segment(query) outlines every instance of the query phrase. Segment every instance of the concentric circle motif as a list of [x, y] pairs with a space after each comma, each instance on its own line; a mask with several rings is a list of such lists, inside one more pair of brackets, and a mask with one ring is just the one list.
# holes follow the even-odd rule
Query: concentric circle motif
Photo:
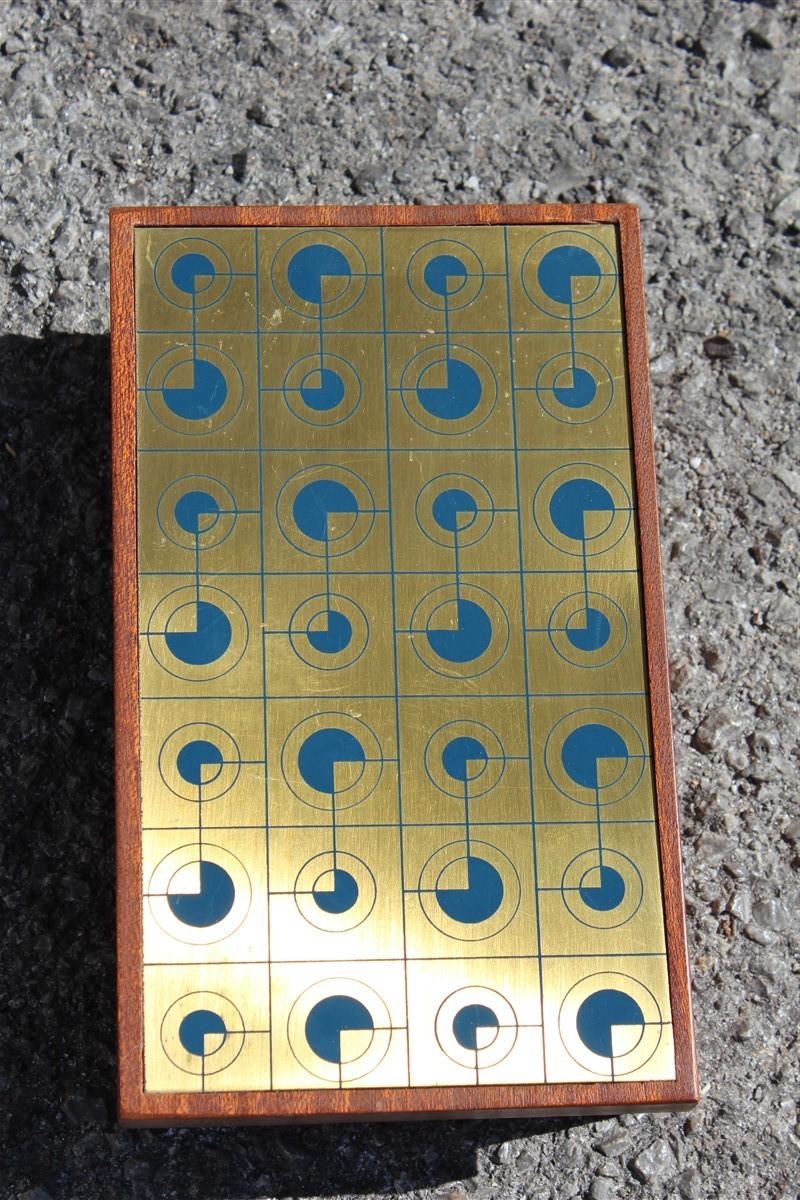
[[576, 856], [567, 866], [562, 877], [561, 890], [564, 903], [573, 916], [583, 924], [596, 929], [612, 929], [627, 923], [639, 910], [643, 896], [643, 882], [640, 872], [630, 858], [618, 852], [604, 848], [601, 853], [598, 849], [591, 849]]
[[473, 302], [481, 292], [484, 282], [484, 268], [476, 252], [458, 240], [444, 238], [432, 241], [420, 247], [412, 256], [407, 269], [407, 282], [414, 295], [425, 305], [434, 309], [453, 311], [464, 308]]
[[509, 640], [509, 623], [504, 608], [497, 599], [484, 589], [471, 584], [443, 584], [426, 594], [417, 604], [412, 614], [410, 626], [413, 648], [422, 662], [438, 674], [458, 678], [470, 678], [483, 674], [495, 666], [505, 654]]
[[518, 1026], [516, 1014], [511, 1004], [498, 992], [485, 986], [467, 986], [451, 993], [440, 1005], [435, 1020], [436, 1037], [441, 1049], [453, 1062], [476, 1071], [495, 1066], [506, 1059], [516, 1043]]
[[236, 502], [232, 493], [220, 480], [208, 475], [187, 475], [171, 483], [163, 492], [157, 505], [157, 521], [162, 532], [173, 544], [192, 552], [208, 550], [222, 543], [232, 531], [236, 522]]
[[321, 427], [329, 427], [347, 420], [358, 408], [362, 394], [362, 383], [353, 365], [338, 355], [326, 353], [322, 359], [318, 354], [308, 355], [296, 361], [289, 369], [283, 383], [283, 394], [287, 405], [294, 415], [310, 425]]
[[374, 875], [361, 859], [349, 853], [338, 851], [318, 854], [306, 863], [299, 872], [294, 885], [294, 897], [300, 913], [309, 924], [326, 932], [343, 932], [357, 928], [370, 914], [375, 904], [377, 889]]
[[563, 1045], [573, 1060], [580, 1066], [594, 1074], [617, 1078], [626, 1076], [642, 1069], [654, 1054], [662, 1037], [663, 1017], [657, 1001], [651, 990], [632, 976], [616, 972], [598, 972], [581, 980], [572, 987], [563, 1000], [559, 1013], [559, 1031]]
[[341, 1085], [363, 1078], [379, 1065], [388, 1052], [393, 1032], [390, 1015], [386, 1005], [377, 992], [361, 981], [349, 978], [332, 978], [315, 983], [300, 995], [292, 1006], [288, 1021], [288, 1040], [293, 1053], [299, 1064], [317, 1078]]
[[631, 522], [631, 500], [626, 488], [615, 474], [594, 464], [582, 462], [557, 467], [541, 481], [534, 496], [533, 513], [535, 523], [544, 538], [557, 549], [576, 557], [595, 556], [607, 552], [623, 537]]
[[150, 910], [159, 927], [173, 939], [187, 945], [209, 945], [229, 937], [243, 922], [249, 910], [252, 891], [249, 876], [242, 862], [228, 850], [204, 841], [202, 851], [196, 842], [176, 848], [165, 856], [152, 871], [146, 890]]
[[205, 1077], [219, 1073], [229, 1067], [236, 1059], [243, 1048], [245, 1036], [244, 1022], [240, 1010], [226, 997], [213, 991], [195, 991], [181, 997], [170, 1006], [163, 1019], [160, 1031], [160, 1040], [165, 1053], [174, 1065], [188, 1074]]
[[191, 236], [172, 241], [157, 256], [154, 266], [154, 276], [157, 289], [164, 299], [178, 307], [195, 311], [208, 308], [220, 302], [230, 288], [233, 271], [230, 260], [224, 250], [214, 242], [206, 238]]
[[379, 741], [373, 732], [363, 721], [344, 713], [331, 711], [315, 714], [300, 722], [286, 738], [281, 754], [281, 768], [287, 784], [299, 799], [314, 808], [330, 812], [334, 807], [338, 811], [356, 806], [368, 797], [377, 785], [382, 772], [383, 758]]
[[545, 411], [559, 421], [569, 424], [582, 424], [594, 421], [604, 414], [614, 399], [615, 392], [613, 379], [606, 365], [594, 356], [579, 352], [565, 352], [549, 359], [540, 368], [536, 378], [535, 386], [537, 397]]
[[579, 803], [590, 806], [614, 804], [628, 796], [638, 784], [643, 775], [646, 756], [642, 738], [634, 726], [621, 714], [605, 708], [586, 707], [569, 714], [560, 720], [549, 733], [545, 746], [545, 764], [549, 777], [562, 794]]
[[232, 736], [219, 726], [204, 722], [192, 722], [184, 725], [173, 731], [165, 740], [159, 753], [158, 765], [161, 778], [172, 793], [186, 800], [201, 803], [215, 800], [230, 790], [238, 778], [241, 767], [241, 754]]
[[447, 472], [430, 479], [418, 493], [415, 510], [419, 526], [430, 540], [442, 546], [466, 548], [481, 540], [491, 528], [495, 513], [492, 497], [487, 488], [472, 476], [459, 472]]
[[369, 622], [363, 610], [350, 598], [334, 592], [317, 594], [303, 601], [291, 616], [289, 627], [290, 643], [297, 656], [308, 665], [320, 670], [337, 670], [350, 666], [360, 658], [369, 641]]
[[504, 773], [506, 761], [502, 744], [498, 736], [485, 724], [472, 720], [455, 720], [442, 725], [431, 736], [425, 748], [425, 766], [429, 777], [439, 790], [450, 796], [466, 799], [474, 799], [483, 795], [495, 787]]
[[165, 670], [179, 678], [192, 681], [205, 681], [217, 678], [231, 670], [240, 660], [247, 646], [249, 634], [246, 618], [239, 604], [227, 593], [215, 587], [187, 585], [174, 590], [162, 599], [152, 611], [146, 633], [149, 647], [154, 657]]
[[235, 417], [243, 402], [244, 388], [241, 372], [233, 360], [215, 346], [199, 343], [194, 350], [185, 345], [173, 346], [162, 353], [151, 366], [146, 377], [144, 389], [148, 405], [155, 418], [167, 428], [176, 433], [194, 436], [206, 436], [219, 432]]
[[413, 357], [403, 370], [400, 387], [404, 406], [414, 421], [427, 430], [442, 436], [461, 436], [479, 427], [488, 419], [495, 407], [498, 389], [497, 380], [488, 361], [471, 348], [452, 343], [426, 347]]
[[573, 665], [589, 668], [603, 667], [614, 661], [623, 650], [628, 641], [628, 621], [621, 607], [602, 593], [580, 591], [563, 598], [553, 609], [548, 622], [548, 633], [552, 646], [561, 657]]
[[331, 230], [316, 229], [301, 232], [289, 237], [276, 252], [271, 265], [271, 277], [274, 290], [283, 305], [309, 319], [328, 319], [343, 315], [358, 302], [364, 291], [367, 279], [367, 267], [362, 253], [351, 239]]
[[552, 317], [580, 321], [595, 315], [609, 302], [617, 287], [617, 268], [611, 253], [598, 239], [589, 234], [571, 230], [567, 232], [558, 231], [542, 236], [530, 246], [523, 259], [521, 270], [522, 285], [530, 301], [540, 310]]
[[279, 492], [276, 508], [278, 522], [284, 537], [297, 549], [313, 557], [334, 558], [353, 552], [368, 536], [375, 522], [375, 502], [366, 482], [350, 470], [333, 464], [324, 464], [301, 469], [288, 479]]
[[421, 906], [429, 922], [441, 932], [458, 941], [481, 941], [496, 935], [510, 923], [517, 911], [520, 900], [519, 876], [511, 860], [497, 848], [485, 842], [471, 839], [468, 847], [465, 840], [453, 841], [432, 854], [421, 871], [418, 888]]

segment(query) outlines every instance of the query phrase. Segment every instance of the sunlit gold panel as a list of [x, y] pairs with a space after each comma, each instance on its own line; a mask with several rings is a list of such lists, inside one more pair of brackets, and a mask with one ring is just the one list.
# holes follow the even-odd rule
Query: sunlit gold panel
[[674, 1069], [653, 785], [618, 247], [612, 225], [372, 229], [141, 229], [136, 242], [139, 636], [146, 1089], [153, 1091], [445, 1086], [672, 1078]]

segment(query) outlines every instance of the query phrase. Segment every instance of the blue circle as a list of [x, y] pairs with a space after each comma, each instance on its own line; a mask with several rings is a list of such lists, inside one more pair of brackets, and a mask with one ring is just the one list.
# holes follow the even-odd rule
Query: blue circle
[[329, 1062], [338, 1064], [342, 1062], [341, 1034], [346, 1031], [363, 1030], [374, 1031], [374, 1023], [371, 1015], [365, 1005], [351, 996], [335, 995], [326, 998], [316, 1004], [311, 1010], [306, 1020], [305, 1029], [306, 1040], [313, 1051], [321, 1058]]
[[[171, 632], [167, 630], [164, 635], [166, 644], [170, 652], [182, 662], [191, 665], [207, 665], [219, 659], [229, 648], [232, 638], [232, 630], [230, 621], [225, 613], [215, 605], [207, 601], [200, 600], [194, 603], [195, 615], [194, 630], [186, 632]], [[183, 605], [175, 612], [179, 612], [190, 606]]]
[[333, 872], [333, 889], [323, 889], [315, 884], [313, 888], [313, 897], [318, 907], [329, 914], [340, 914], [349, 910], [354, 906], [358, 898], [359, 892], [358, 885], [355, 879], [350, 873], [336, 867]]
[[312, 647], [320, 653], [329, 654], [335, 654], [340, 652], [348, 646], [352, 638], [352, 626], [347, 616], [333, 609], [328, 609], [326, 614], [327, 618], [327, 628], [316, 630], [308, 629], [305, 634]]
[[606, 645], [611, 634], [611, 624], [607, 617], [597, 609], [590, 606], [581, 612], [585, 621], [583, 627], [576, 625], [572, 626], [567, 622], [565, 632], [570, 643], [577, 649], [587, 653], [599, 650]]
[[538, 283], [545, 295], [559, 303], [571, 305], [573, 301], [572, 292], [572, 278], [596, 277], [599, 281], [602, 273], [600, 265], [592, 254], [580, 246], [567, 245], [557, 247], [547, 252], [540, 262], [537, 272]]
[[179, 498], [174, 507], [174, 514], [178, 525], [188, 533], [195, 535], [206, 532], [214, 526], [219, 516], [219, 505], [215, 498], [206, 492], [198, 490], [188, 492]]
[[[160, 389], [166, 406], [177, 416], [183, 419], [195, 421], [206, 420], [216, 414], [223, 407], [228, 395], [228, 385], [223, 371], [214, 363], [197, 355], [191, 360], [184, 360], [170, 368]], [[185, 367], [187, 361], [192, 361], [193, 381], [190, 387], [169, 386], [168, 381], [175, 371]]]
[[645, 1021], [640, 1005], [628, 994], [615, 989], [603, 989], [587, 997], [579, 1007], [576, 1020], [576, 1027], [580, 1039], [589, 1050], [602, 1057], [613, 1058], [612, 1030], [616, 1026], [645, 1026]]
[[206, 1035], [219, 1034], [226, 1036], [227, 1030], [223, 1020], [217, 1013], [204, 1009], [198, 1009], [184, 1017], [179, 1027], [179, 1039], [186, 1052], [199, 1057], [205, 1056], [204, 1040]]
[[[446, 661], [456, 663], [470, 662], [480, 657], [487, 649], [491, 643], [493, 632], [491, 619], [485, 610], [473, 600], [461, 599], [445, 601], [434, 610], [427, 622], [426, 635], [429, 645], [435, 654]], [[444, 605], [454, 603], [456, 607], [457, 625], [455, 629], [431, 629], [430, 624], [436, 614]]]
[[[466, 490], [459, 488], [448, 488], [439, 493], [433, 502], [431, 510], [435, 521], [442, 529], [452, 533], [466, 529], [473, 523], [477, 515], [478, 507], [476, 500]], [[466, 514], [468, 519], [463, 519]]]
[[585, 516], [587, 512], [594, 511], [608, 513], [610, 523], [616, 510], [614, 502], [608, 490], [602, 484], [590, 479], [571, 479], [560, 485], [552, 495], [549, 508], [551, 520], [556, 528], [565, 536], [577, 541], [587, 540], [585, 528]]
[[[476, 738], [469, 736], [459, 736], [448, 742], [442, 753], [442, 764], [450, 777], [465, 784], [480, 776], [487, 765], [488, 757], [486, 749]], [[480, 763], [480, 770], [471, 770], [471, 764]]]
[[[216, 270], [213, 264], [205, 254], [194, 252], [187, 252], [178, 257], [173, 264], [171, 271], [171, 278], [176, 287], [186, 294], [193, 295], [200, 293], [210, 286], [216, 275]], [[198, 278], [206, 278], [207, 282], [201, 287], [196, 286]]]
[[364, 749], [356, 737], [347, 731], [339, 728], [329, 727], [313, 732], [303, 743], [298, 754], [298, 767], [303, 780], [318, 792], [330, 795], [335, 795], [335, 768], [338, 763], [357, 763], [364, 764], [366, 760]]
[[596, 790], [600, 787], [599, 778], [599, 763], [604, 760], [611, 759], [623, 760], [627, 766], [629, 754], [625, 741], [619, 733], [605, 725], [594, 723], [590, 723], [579, 727], [571, 732], [564, 741], [561, 751], [562, 764], [569, 777], [580, 786]]
[[[338, 372], [330, 368], [322, 367], [313, 369], [304, 378], [299, 387], [300, 394], [305, 404], [311, 409], [321, 412], [327, 412], [337, 408], [345, 396], [345, 384]], [[313, 377], [317, 379], [313, 384], [307, 381]]]
[[350, 513], [357, 515], [359, 511], [358, 503], [352, 491], [344, 485], [332, 479], [320, 479], [307, 484], [298, 492], [293, 504], [293, 518], [300, 531], [313, 540], [321, 542], [328, 541], [328, 517], [333, 514]]
[[603, 912], [611, 911], [621, 904], [625, 896], [625, 883], [621, 874], [613, 868], [604, 865], [598, 868], [590, 868], [584, 876], [584, 880], [589, 875], [594, 876], [599, 869], [599, 884], [586, 884], [582, 882], [579, 889], [580, 896], [584, 903], [594, 911]]
[[453, 1020], [452, 1026], [454, 1035], [459, 1045], [466, 1049], [473, 1051], [479, 1051], [478, 1038], [478, 1029], [485, 1028], [499, 1029], [499, 1021], [495, 1013], [487, 1006], [480, 1004], [469, 1004], [459, 1010]]
[[482, 858], [472, 855], [466, 855], [467, 888], [449, 888], [436, 884], [436, 899], [442, 910], [452, 919], [463, 924], [476, 924], [490, 918], [499, 908], [503, 900], [504, 888], [501, 876], [494, 866]]
[[[197, 739], [185, 744], [178, 753], [176, 759], [176, 764], [178, 772], [185, 781], [195, 786], [199, 786], [212, 782], [219, 774], [223, 765], [223, 755], [217, 746], [207, 740]], [[210, 766], [217, 768], [213, 775], [206, 775], [204, 769]]]
[[559, 403], [568, 408], [579, 409], [586, 407], [594, 400], [597, 390], [597, 384], [591, 373], [583, 368], [571, 367], [572, 381], [571, 385], [560, 385], [555, 380], [552, 389], [555, 397]]
[[292, 256], [287, 269], [287, 275], [289, 283], [296, 295], [307, 302], [322, 306], [326, 298], [323, 294], [323, 280], [331, 278], [342, 278], [349, 281], [352, 275], [351, 268], [345, 255], [339, 250], [322, 242], [303, 247]]
[[[463, 419], [475, 410], [480, 402], [482, 393], [481, 379], [476, 370], [466, 362], [452, 356], [431, 363], [423, 369], [417, 381], [416, 390], [420, 404], [431, 416], [448, 422]], [[430, 373], [440, 369], [444, 362], [446, 379], [444, 385], [430, 386], [423, 382]]]
[[468, 275], [467, 269], [461, 260], [450, 254], [440, 254], [429, 260], [424, 269], [423, 276], [427, 286], [436, 294], [444, 297], [457, 293], [464, 285]]
[[215, 863], [204, 859], [200, 863], [200, 889], [198, 893], [170, 894], [167, 898], [170, 909], [180, 922], [199, 928], [204, 928], [217, 924], [231, 911], [235, 897], [234, 884], [228, 872]]

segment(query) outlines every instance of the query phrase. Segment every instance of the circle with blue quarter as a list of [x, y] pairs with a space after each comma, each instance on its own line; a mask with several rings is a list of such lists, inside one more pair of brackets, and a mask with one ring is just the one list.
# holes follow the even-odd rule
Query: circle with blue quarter
[[303, 231], [287, 237], [273, 257], [270, 269], [271, 281], [278, 300], [287, 308], [316, 323], [325, 321], [340, 317], [351, 310], [362, 299], [369, 274], [364, 256], [353, 239], [333, 230], [316, 229]]
[[314, 557], [327, 559], [349, 554], [360, 546], [370, 534], [374, 525], [376, 508], [374, 499], [366, 482], [352, 470], [332, 464], [303, 468], [290, 477], [280, 490], [276, 504], [276, 513], [279, 526], [286, 540], [297, 549]]
[[629, 856], [604, 845], [578, 853], [567, 865], [561, 879], [561, 894], [566, 908], [582, 925], [595, 929], [615, 929], [628, 923], [640, 909], [644, 894], [642, 873]]
[[159, 253], [153, 267], [155, 284], [159, 293], [169, 304], [195, 312], [218, 305], [229, 292], [234, 274], [229, 256], [219, 244], [207, 238], [189, 236], [170, 241]]
[[447, 238], [428, 242], [416, 250], [409, 261], [406, 276], [409, 288], [416, 298], [428, 307], [442, 311], [454, 312], [465, 308], [474, 302], [483, 290], [485, 278], [484, 267], [478, 255], [473, 249], [457, 239]]
[[628, 491], [616, 474], [593, 463], [577, 462], [558, 467], [548, 473], [537, 487], [533, 500], [533, 516], [536, 527], [546, 541], [557, 549], [574, 557], [594, 557], [608, 552], [623, 538], [631, 525], [632, 505]]
[[599, 707], [586, 707], [566, 715], [550, 730], [545, 745], [545, 766], [550, 779], [562, 794], [578, 803], [592, 807], [614, 804], [630, 795], [643, 777], [647, 756], [642, 738], [632, 723], [618, 711]]
[[476, 1073], [496, 1066], [508, 1058], [516, 1043], [519, 1027], [516, 1013], [507, 998], [495, 989], [482, 985], [469, 985], [451, 992], [439, 1006], [434, 1023], [437, 1043], [444, 1054], [453, 1062]]
[[217, 433], [232, 421], [243, 405], [244, 385], [240, 367], [218, 347], [199, 342], [192, 348], [186, 345], [176, 345], [163, 352], [151, 365], [146, 374], [143, 389], [149, 409], [158, 422], [173, 432], [189, 436], [204, 437]]
[[287, 736], [281, 752], [281, 769], [287, 784], [298, 798], [312, 807], [326, 811], [339, 811], [360, 805], [374, 790], [381, 777], [384, 759], [379, 741], [370, 727], [364, 722], [343, 712], [330, 711], [316, 714], [301, 721]]
[[312, 926], [327, 933], [347, 932], [360, 926], [373, 912], [377, 895], [377, 884], [373, 873], [362, 858], [337, 848], [336, 852], [328, 851], [316, 855], [305, 863], [296, 877], [293, 892], [296, 905], [303, 918]]
[[319, 354], [307, 355], [291, 364], [283, 383], [283, 397], [290, 411], [303, 422], [316, 427], [328, 428], [340, 424], [350, 418], [360, 405], [362, 394], [362, 381], [354, 366], [342, 357], [326, 351], [322, 360]]
[[460, 800], [477, 798], [492, 790], [502, 778], [506, 764], [506, 757], [500, 738], [489, 726], [471, 719], [449, 721], [435, 730], [428, 739], [424, 754], [425, 769], [429, 779], [441, 792]]
[[628, 620], [622, 608], [607, 596], [593, 591], [580, 591], [561, 599], [550, 614], [547, 631], [552, 647], [561, 658], [573, 665], [591, 669], [608, 666], [621, 654], [628, 642]]
[[244, 655], [249, 637], [247, 622], [241, 606], [226, 591], [205, 585], [186, 585], [171, 592], [156, 605], [151, 614], [146, 633], [148, 645], [153, 656], [162, 668], [175, 677], [195, 681], [204, 681], [218, 678], [234, 668]]
[[428, 481], [418, 493], [415, 505], [417, 523], [425, 536], [435, 543], [450, 548], [466, 548], [481, 540], [491, 529], [495, 514], [493, 499], [486, 486], [472, 476], [459, 472], [446, 472]]
[[322, 979], [309, 987], [298, 996], [290, 1009], [287, 1026], [289, 1045], [296, 1060], [312, 1077], [340, 1085], [364, 1079], [382, 1063], [391, 1046], [393, 1030], [392, 1020], [386, 1003], [371, 986], [361, 979], [349, 978]]
[[[535, 307], [549, 316], [577, 324], [595, 316], [605, 308], [617, 292], [618, 272], [615, 257], [598, 237], [583, 231], [572, 229], [548, 233], [538, 238], [526, 251], [520, 268], [522, 285], [527, 297]], [[619, 312], [612, 310], [609, 319], [617, 328], [620, 320]]]
[[161, 1046], [166, 1056], [173, 1065], [186, 1074], [205, 1078], [217, 1075], [231, 1067], [241, 1053], [245, 1038], [244, 1020], [240, 1011], [230, 999], [217, 991], [197, 990], [181, 996], [170, 1004], [162, 1020], [159, 1032]]
[[303, 601], [294, 611], [289, 621], [289, 637], [291, 646], [298, 658], [315, 669], [326, 671], [340, 670], [351, 666], [361, 658], [369, 642], [370, 630], [368, 619], [362, 608], [349, 597], [331, 592], [316, 594]]
[[400, 387], [403, 404], [410, 417], [425, 430], [447, 437], [462, 436], [475, 430], [485, 423], [495, 409], [498, 391], [497, 377], [488, 361], [473, 349], [451, 342], [448, 346], [443, 344], [427, 347], [416, 354], [407, 364], [402, 373]]
[[468, 846], [464, 840], [451, 842], [434, 852], [426, 862], [420, 874], [417, 891], [422, 909], [429, 922], [443, 934], [458, 941], [483, 941], [496, 935], [511, 922], [519, 907], [521, 892], [518, 872], [509, 858], [496, 847], [472, 837]]
[[582, 352], [565, 352], [554, 356], [543, 363], [537, 374], [535, 385], [536, 395], [543, 409], [556, 420], [572, 425], [593, 422], [605, 414], [614, 399], [615, 391], [613, 379], [608, 367], [596, 357]]
[[505, 655], [510, 636], [510, 627], [504, 608], [496, 598], [484, 589], [472, 584], [442, 584], [425, 595], [417, 604], [412, 614], [410, 625], [412, 645], [422, 664], [441, 675], [463, 678], [480, 676], [495, 667]]
[[573, 1061], [592, 1075], [618, 1079], [642, 1070], [657, 1052], [663, 1036], [664, 1018], [655, 994], [642, 980], [626, 973], [611, 971], [600, 971], [580, 979], [569, 989], [560, 1006], [558, 1024], [561, 1041]]
[[160, 929], [174, 941], [195, 946], [215, 944], [231, 936], [242, 925], [250, 909], [252, 890], [249, 874], [242, 861], [227, 848], [203, 841], [202, 848], [196, 842], [177, 847], [162, 858], [150, 874], [145, 893], [151, 915]]
[[175, 545], [194, 554], [212, 549], [226, 540], [234, 529], [237, 517], [237, 504], [231, 490], [217, 478], [207, 475], [187, 475], [171, 482], [162, 492], [157, 505], [157, 520], [159, 528], [165, 537]]
[[204, 722], [193, 722], [184, 725], [170, 733], [159, 750], [158, 767], [160, 778], [173, 794], [183, 799], [197, 803], [210, 802], [227, 793], [237, 781], [241, 767], [241, 754], [235, 741], [228, 732], [219, 726]]

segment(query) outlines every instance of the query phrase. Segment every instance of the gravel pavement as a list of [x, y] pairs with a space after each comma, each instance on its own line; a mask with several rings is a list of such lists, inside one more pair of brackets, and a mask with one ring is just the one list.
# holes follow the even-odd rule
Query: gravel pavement
[[[245, 1200], [249, 1198], [386, 1196], [432, 1200], [620, 1200], [656, 1197], [791, 1200], [798, 1194], [798, 984], [797, 627], [798, 507], [795, 307], [800, 199], [797, 170], [798, 15], [793, 4], [682, 0], [383, 0], [218, 0], [0, 0], [0, 312], [0, 516], [0, 613], [11, 636], [4, 644], [0, 727], [2, 920], [0, 924], [0, 1196], [5, 1200]], [[495, 200], [636, 201], [644, 218], [657, 448], [696, 1021], [704, 1099], [694, 1113], [587, 1121], [508, 1121], [189, 1131], [120, 1131], [115, 1124], [112, 769], [108, 475], [107, 208], [119, 203], [455, 202]]]

